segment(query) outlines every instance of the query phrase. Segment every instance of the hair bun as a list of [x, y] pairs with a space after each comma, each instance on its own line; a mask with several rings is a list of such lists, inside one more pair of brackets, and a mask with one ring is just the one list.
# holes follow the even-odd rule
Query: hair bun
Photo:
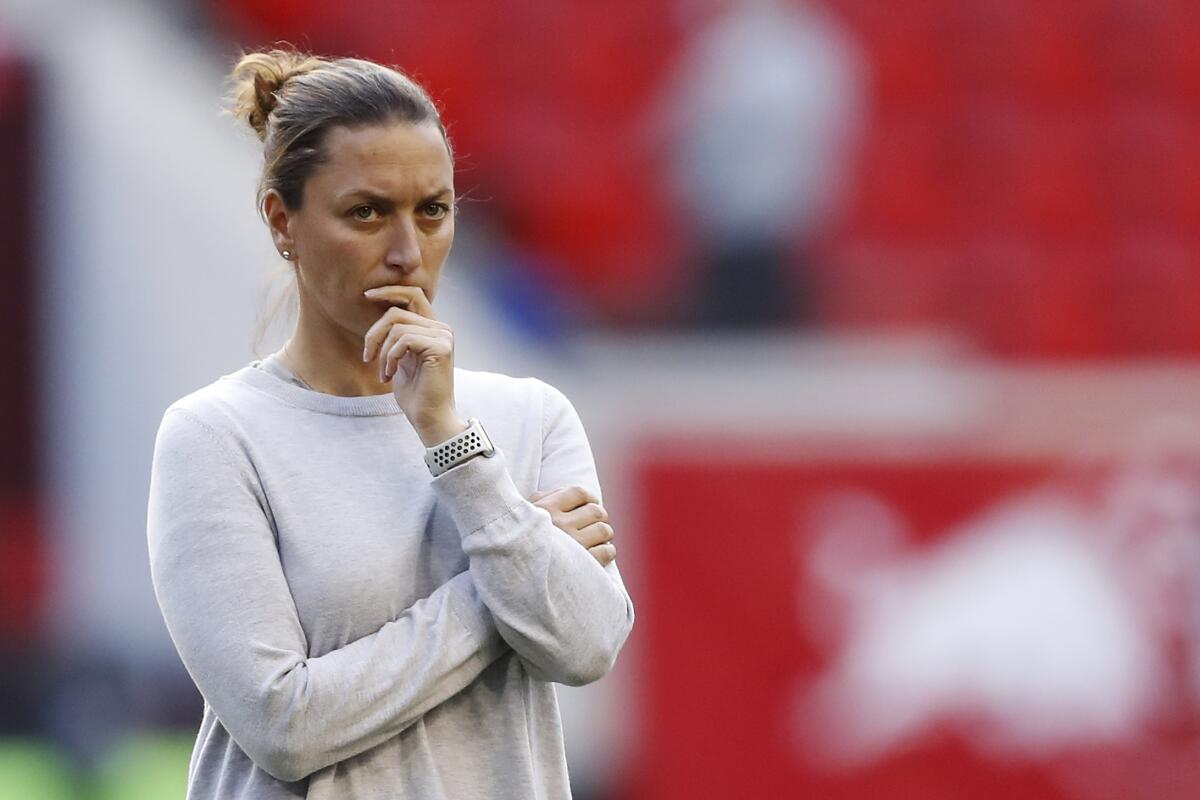
[[325, 63], [325, 59], [289, 50], [273, 49], [242, 54], [231, 73], [232, 88], [231, 112], [234, 117], [245, 121], [254, 129], [260, 140], [266, 141], [268, 117], [280, 102], [279, 92], [290, 79], [316, 70]]

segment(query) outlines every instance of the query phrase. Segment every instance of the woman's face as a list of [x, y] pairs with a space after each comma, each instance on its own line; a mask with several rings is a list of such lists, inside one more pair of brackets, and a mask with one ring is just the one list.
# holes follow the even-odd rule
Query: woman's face
[[364, 290], [386, 285], [418, 287], [431, 302], [454, 235], [453, 165], [437, 125], [397, 123], [356, 128], [337, 127], [329, 131], [324, 143], [327, 160], [311, 174], [304, 187], [301, 209], [287, 212], [278, 193], [268, 192], [264, 208], [278, 247], [294, 251], [302, 318], [308, 324], [318, 324], [332, 334], [359, 340], [387, 307], [385, 303], [363, 297]]

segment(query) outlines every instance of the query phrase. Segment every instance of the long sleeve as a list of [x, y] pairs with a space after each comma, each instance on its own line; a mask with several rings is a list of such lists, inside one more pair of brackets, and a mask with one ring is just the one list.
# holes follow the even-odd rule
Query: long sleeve
[[[609, 672], [634, 623], [634, 608], [614, 562], [604, 569], [582, 546], [554, 526], [548, 513], [522, 497], [508, 473], [502, 452], [490, 458], [476, 458], [434, 479], [435, 492], [448, 504], [455, 519], [480, 595], [492, 614], [501, 636], [523, 660], [537, 679], [582, 686]], [[567, 399], [558, 390], [541, 383], [543, 402], [543, 444], [539, 489], [552, 489], [579, 484], [600, 495], [592, 454], [579, 417]]]
[[296, 781], [319, 769], [362, 752], [398, 734], [420, 716], [466, 687], [506, 649], [469, 571], [462, 572], [370, 634], [318, 657], [308, 657], [308, 645], [280, 560], [279, 551], [252, 464], [244, 453], [187, 411], [172, 410], [164, 416], [155, 447], [148, 513], [148, 540], [153, 583], [167, 628], [191, 677], [231, 737], [261, 769], [283, 781]]

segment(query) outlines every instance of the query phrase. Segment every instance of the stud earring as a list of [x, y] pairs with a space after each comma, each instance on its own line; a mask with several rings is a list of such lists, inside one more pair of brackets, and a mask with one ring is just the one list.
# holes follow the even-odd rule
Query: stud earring
[[291, 251], [287, 249], [281, 251], [281, 256], [286, 260], [291, 260], [293, 255]]

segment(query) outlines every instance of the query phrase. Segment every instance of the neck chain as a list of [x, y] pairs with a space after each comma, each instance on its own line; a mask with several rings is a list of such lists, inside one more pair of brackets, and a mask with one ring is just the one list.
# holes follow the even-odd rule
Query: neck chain
[[288, 367], [302, 385], [312, 391], [317, 391], [309, 382], [305, 380], [295, 365], [295, 362], [288, 351], [288, 343], [285, 343], [281, 354], [285, 360]]

